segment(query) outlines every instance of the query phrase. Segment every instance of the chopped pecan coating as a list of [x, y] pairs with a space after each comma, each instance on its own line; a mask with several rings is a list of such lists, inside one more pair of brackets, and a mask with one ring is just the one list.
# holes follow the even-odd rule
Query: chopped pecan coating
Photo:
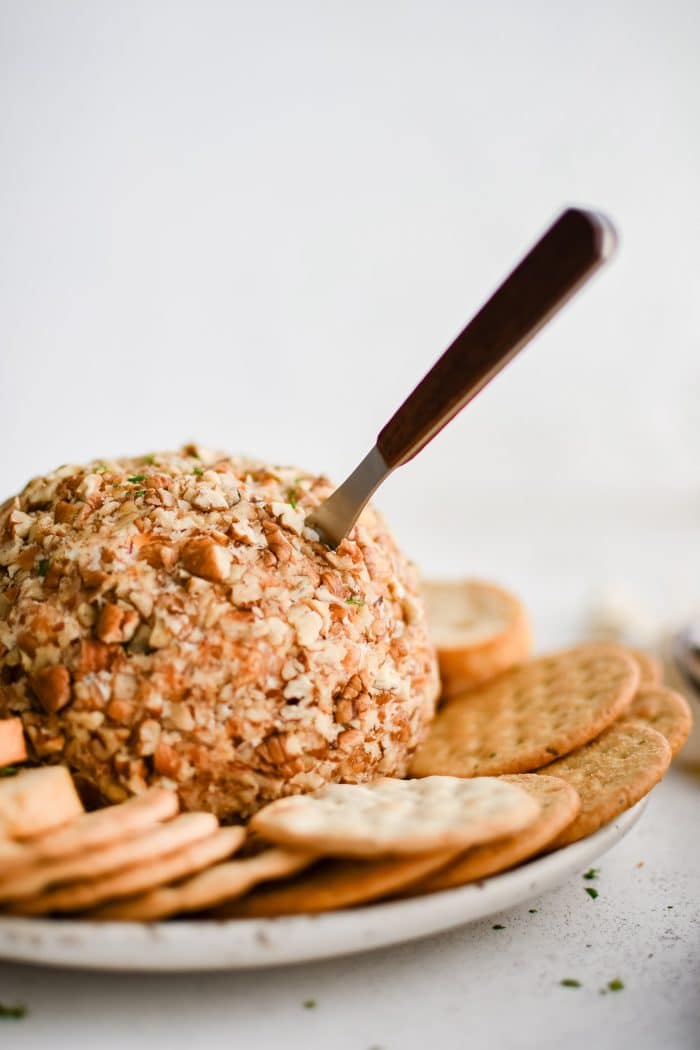
[[35, 759], [67, 762], [92, 794], [116, 802], [157, 782], [177, 790], [185, 808], [210, 809], [223, 818], [246, 816], [279, 795], [313, 790], [332, 780], [360, 781], [403, 772], [433, 713], [438, 686], [435, 656], [427, 634], [414, 571], [398, 550], [379, 515], [369, 507], [337, 551], [328, 550], [305, 524], [308, 514], [331, 492], [330, 482], [290, 467], [279, 467], [188, 446], [180, 452], [64, 467], [33, 481], [0, 508], [0, 717], [21, 717]]

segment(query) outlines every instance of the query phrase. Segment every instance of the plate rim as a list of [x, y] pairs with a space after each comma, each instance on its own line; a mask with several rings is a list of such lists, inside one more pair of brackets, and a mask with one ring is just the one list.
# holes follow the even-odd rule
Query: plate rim
[[[162, 922], [109, 922], [0, 916], [0, 962], [13, 962], [96, 972], [185, 973], [261, 969], [351, 955], [413, 941], [476, 922], [564, 884], [575, 871], [606, 853], [636, 825], [648, 803], [648, 796], [591, 835], [557, 851], [541, 855], [514, 868], [473, 883], [419, 897], [388, 901], [314, 915], [307, 914], [263, 919], [190, 919]], [[200, 950], [192, 956], [193, 941]], [[211, 953], [201, 950], [208, 943]]]

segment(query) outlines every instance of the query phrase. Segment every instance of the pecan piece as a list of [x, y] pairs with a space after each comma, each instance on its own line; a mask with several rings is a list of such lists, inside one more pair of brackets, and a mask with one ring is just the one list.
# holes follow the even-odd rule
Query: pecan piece
[[64, 665], [56, 665], [37, 672], [31, 678], [31, 686], [45, 709], [50, 713], [58, 712], [70, 702], [71, 696], [71, 682], [69, 670]]
[[168, 570], [173, 568], [177, 561], [178, 556], [175, 548], [165, 542], [155, 540], [145, 544], [141, 549], [139, 553], [139, 558], [145, 561], [154, 568], [162, 568]]
[[129, 641], [133, 636], [139, 623], [139, 615], [134, 609], [130, 609], [111, 603], [106, 603], [99, 612], [96, 628], [96, 634], [101, 641], [107, 644], [119, 644]]
[[108, 669], [117, 650], [93, 639], [83, 639], [80, 644], [80, 653], [77, 668], [80, 673], [94, 673]]
[[228, 578], [231, 567], [232, 557], [229, 550], [219, 545], [209, 536], [192, 537], [182, 548], [181, 557], [184, 568], [193, 575], [215, 582], [219, 582]]
[[73, 521], [77, 514], [79, 509], [79, 505], [75, 503], [61, 500], [56, 503], [54, 511], [55, 522], [63, 524], [69, 524]]
[[161, 739], [158, 743], [153, 754], [153, 762], [156, 772], [162, 775], [176, 780], [181, 768], [181, 758], [177, 751], [171, 746]]
[[269, 520], [264, 520], [262, 524], [265, 533], [269, 548], [275, 556], [279, 564], [285, 564], [289, 562], [292, 556], [292, 547], [277, 523]]

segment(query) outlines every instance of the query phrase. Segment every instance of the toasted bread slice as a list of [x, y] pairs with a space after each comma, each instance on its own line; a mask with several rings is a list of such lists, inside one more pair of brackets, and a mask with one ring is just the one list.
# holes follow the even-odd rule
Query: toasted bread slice
[[488, 679], [529, 657], [532, 643], [530, 624], [524, 607], [516, 597], [496, 585], [475, 580], [448, 582], [425, 582], [422, 587], [429, 629], [437, 650], [443, 686], [443, 697], [448, 698]]

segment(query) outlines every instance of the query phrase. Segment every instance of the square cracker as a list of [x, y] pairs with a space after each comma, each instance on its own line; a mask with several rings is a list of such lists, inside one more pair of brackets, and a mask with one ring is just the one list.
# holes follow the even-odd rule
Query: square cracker
[[83, 812], [83, 807], [68, 769], [61, 766], [50, 766], [35, 769], [25, 770], [14, 776], [0, 780], [0, 835], [12, 839], [23, 839], [38, 835], [67, 822]]
[[27, 755], [22, 722], [19, 718], [0, 719], [0, 768], [26, 761]]

